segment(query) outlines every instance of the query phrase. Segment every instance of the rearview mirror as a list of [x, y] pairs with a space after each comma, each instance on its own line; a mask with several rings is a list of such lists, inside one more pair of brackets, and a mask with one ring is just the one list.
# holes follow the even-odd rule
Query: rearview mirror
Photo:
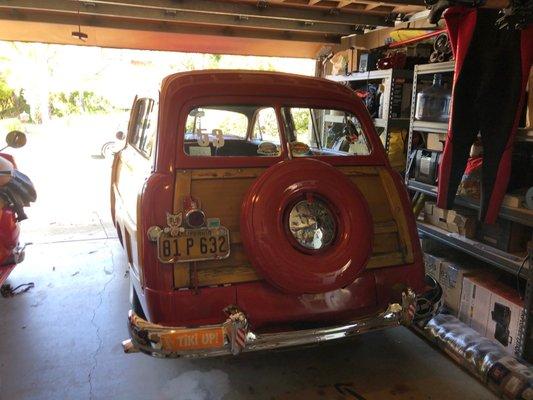
[[116, 134], [116, 138], [119, 140], [123, 140], [125, 137], [125, 136], [124, 132], [120, 131], [119, 130]]
[[195, 110], [191, 110], [191, 112], [189, 114], [190, 116], [198, 118], [201, 118], [205, 116], [205, 112], [203, 110], [197, 109], [193, 109]]
[[27, 140], [26, 136], [23, 132], [15, 130], [10, 132], [9, 132], [6, 137], [6, 142], [8, 147], [14, 148], [18, 148], [22, 147], [26, 144]]

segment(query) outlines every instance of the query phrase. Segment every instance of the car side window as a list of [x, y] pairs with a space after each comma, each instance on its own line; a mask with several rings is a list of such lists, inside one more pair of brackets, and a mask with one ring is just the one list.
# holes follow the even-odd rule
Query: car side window
[[153, 99], [147, 98], [142, 98], [137, 100], [135, 107], [134, 117], [135, 119], [131, 129], [132, 131], [130, 136], [129, 143], [148, 158], [151, 156], [155, 135], [157, 120], [157, 108]]

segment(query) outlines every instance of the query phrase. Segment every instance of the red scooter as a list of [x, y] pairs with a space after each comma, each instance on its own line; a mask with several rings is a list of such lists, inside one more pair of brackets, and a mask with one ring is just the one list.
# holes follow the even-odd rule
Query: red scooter
[[0, 150], [0, 286], [3, 284], [11, 272], [17, 264], [23, 261], [24, 257], [24, 248], [19, 245], [19, 222], [27, 218], [23, 208], [36, 200], [36, 192], [30, 179], [18, 170], [14, 159], [11, 155], [1, 152], [8, 147], [15, 148], [20, 148], [26, 144], [26, 137], [24, 133], [17, 131], [12, 131], [7, 135], [6, 140], [7, 145]]

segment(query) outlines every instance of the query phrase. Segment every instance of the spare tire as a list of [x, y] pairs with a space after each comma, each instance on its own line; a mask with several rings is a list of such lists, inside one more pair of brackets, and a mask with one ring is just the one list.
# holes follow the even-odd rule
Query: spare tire
[[367, 202], [356, 186], [341, 172], [324, 162], [306, 158], [283, 161], [267, 169], [249, 189], [244, 199], [241, 212], [241, 236], [247, 255], [255, 269], [274, 286], [287, 293], [297, 294], [310, 293], [321, 293], [341, 288], [351, 284], [363, 270], [371, 254], [373, 237], [373, 225]]

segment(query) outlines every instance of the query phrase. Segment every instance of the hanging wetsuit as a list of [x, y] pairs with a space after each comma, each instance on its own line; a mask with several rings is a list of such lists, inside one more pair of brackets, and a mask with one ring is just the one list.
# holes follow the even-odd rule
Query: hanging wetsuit
[[455, 58], [455, 68], [451, 116], [446, 143], [439, 170], [438, 195], [437, 203], [439, 207], [447, 209], [453, 208], [455, 196], [467, 162], [471, 146], [480, 132], [484, 151], [484, 158], [482, 171], [480, 220], [489, 223], [494, 223], [507, 188], [511, 166], [512, 147], [523, 104], [525, 90], [533, 57], [533, 25], [520, 30], [512, 29], [498, 29], [495, 25], [499, 13], [495, 10], [470, 8], [462, 6], [456, 6], [448, 9], [444, 15]]

